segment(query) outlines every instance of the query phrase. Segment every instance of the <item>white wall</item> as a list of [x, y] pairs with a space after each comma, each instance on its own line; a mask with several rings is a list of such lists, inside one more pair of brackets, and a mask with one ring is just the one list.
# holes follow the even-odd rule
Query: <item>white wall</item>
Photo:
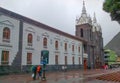
[[[68, 61], [67, 59], [68, 63], [67, 61], [68, 64], [72, 64], [72, 55], [73, 57], [74, 55], [75, 61], [74, 59], [75, 63], [75, 64], [79, 64], [78, 57], [81, 57], [81, 65], [82, 63], [82, 42], [81, 42], [77, 40], [72, 39], [64, 36], [60, 34], [54, 33], [49, 31], [36, 26], [30, 25], [32, 24], [24, 23], [23, 26], [24, 27], [23, 30], [24, 28], [23, 35], [24, 33], [23, 38], [23, 50], [22, 65], [26, 65], [27, 52], [31, 52], [33, 54], [32, 57], [33, 55], [32, 59], [32, 63], [33, 65], [37, 65], [40, 64], [41, 52], [41, 50], [49, 50], [49, 64], [47, 65], [54, 65], [55, 63], [55, 55], [58, 55], [59, 58], [58, 61], [59, 64], [63, 64], [65, 63], [64, 61], [64, 57], [67, 56], [68, 58], [67, 57]], [[27, 46], [27, 37], [28, 33], [31, 33], [33, 36], [33, 46]], [[47, 37], [48, 42], [48, 46], [47, 48], [43, 48], [43, 38], [46, 37]], [[63, 54], [65, 53], [64, 48], [64, 43], [67, 42], [68, 49], [67, 53], [69, 54]], [[57, 39], [59, 43], [59, 47], [57, 51], [55, 49], [55, 42]], [[73, 56], [72, 53], [72, 44], [74, 44], [75, 46], [75, 50], [74, 54]], [[81, 49], [80, 54], [78, 53], [78, 49], [77, 50], [76, 47], [77, 45], [77, 49], [78, 48], [78, 44], [79, 45]], [[35, 50], [29, 50], [25, 48], [32, 48]]]
[[[63, 34], [58, 34], [44, 29], [40, 27], [35, 26], [24, 22], [23, 25], [23, 40], [22, 57], [22, 65], [26, 65], [27, 61], [27, 52], [31, 52], [32, 54], [32, 64], [35, 65], [39, 65], [40, 63], [41, 55], [41, 51], [44, 50], [49, 50], [49, 64], [47, 65], [54, 65], [55, 63], [55, 55], [58, 55], [58, 64], [60, 65], [64, 65], [65, 63], [65, 56], [67, 56], [67, 64], [70, 65], [73, 63], [72, 60], [73, 55], [74, 57], [75, 64], [79, 64], [79, 58], [77, 57], [81, 57], [81, 65], [82, 63], [82, 42], [62, 35]], [[11, 65], [18, 51], [19, 41], [19, 29], [20, 21], [17, 20], [13, 18], [7, 17], [9, 16], [0, 15], [0, 47], [0, 65], [1, 63], [1, 55], [2, 50], [5, 50], [10, 51], [9, 60], [9, 65]], [[2, 40], [3, 28], [5, 27], [9, 27], [11, 32], [10, 41], [10, 43], [3, 42]], [[33, 44], [32, 46], [28, 46], [27, 43], [27, 36], [30, 32], [33, 36]], [[47, 37], [48, 42], [48, 46], [47, 48], [43, 48], [43, 38], [46, 37]], [[57, 39], [59, 47], [57, 51], [55, 48], [55, 42]], [[67, 42], [67, 52], [65, 52], [64, 47], [64, 43]], [[75, 50], [73, 54], [72, 49], [72, 44], [74, 44], [74, 45]], [[80, 55], [78, 52], [78, 46], [80, 46]]]
[[[9, 65], [11, 65], [18, 51], [18, 47], [19, 33], [19, 21], [13, 18], [7, 17], [9, 16], [1, 15], [0, 16], [0, 65], [1, 63], [1, 58], [2, 52], [3, 50], [11, 52], [9, 54]], [[10, 42], [9, 43], [1, 41], [3, 40], [3, 29], [4, 27], [8, 27], [10, 30]]]

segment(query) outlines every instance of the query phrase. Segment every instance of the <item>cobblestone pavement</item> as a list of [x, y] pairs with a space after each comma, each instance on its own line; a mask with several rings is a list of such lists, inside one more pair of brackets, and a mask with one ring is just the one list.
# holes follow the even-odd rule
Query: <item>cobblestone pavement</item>
[[96, 79], [97, 77], [103, 75], [103, 74], [106, 75], [111, 73], [115, 73], [119, 71], [120, 71], [120, 68], [116, 68], [118, 69], [105, 70], [101, 69], [93, 70], [88, 70], [84, 71], [80, 70], [75, 71], [59, 72], [47, 72], [46, 75], [46, 81], [40, 80], [42, 79], [32, 80], [31, 75], [32, 74], [24, 74], [18, 75], [14, 75], [0, 76], [0, 83], [120, 83], [120, 82], [115, 81], [111, 81], [101, 80]]
[[103, 80], [112, 81], [116, 82], [120, 82], [120, 71], [116, 72], [103, 75], [101, 75], [97, 77], [96, 78], [96, 79]]

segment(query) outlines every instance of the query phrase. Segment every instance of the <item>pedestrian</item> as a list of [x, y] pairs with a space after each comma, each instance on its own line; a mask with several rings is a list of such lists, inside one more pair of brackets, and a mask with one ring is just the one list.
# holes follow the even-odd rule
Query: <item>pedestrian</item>
[[37, 66], [33, 65], [31, 69], [32, 71], [32, 76], [33, 80], [36, 80], [36, 74]]
[[106, 63], [104, 66], [105, 71], [106, 70], [108, 69], [108, 65]]
[[108, 69], [108, 65], [106, 65], [106, 71]]
[[65, 64], [64, 70], [65, 68], [65, 73], [67, 70], [67, 66]]
[[42, 68], [39, 64], [37, 67], [37, 76], [38, 80], [40, 76], [41, 78], [42, 72]]
[[62, 71], [65, 71], [65, 68], [66, 67], [62, 66]]
[[108, 66], [111, 68], [109, 69], [112, 69], [112, 65]]

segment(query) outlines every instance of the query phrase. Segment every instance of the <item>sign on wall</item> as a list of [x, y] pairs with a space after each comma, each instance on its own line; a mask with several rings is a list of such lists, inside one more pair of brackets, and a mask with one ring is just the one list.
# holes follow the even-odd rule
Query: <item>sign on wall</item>
[[47, 50], [42, 50], [41, 53], [41, 64], [49, 64], [49, 51]]

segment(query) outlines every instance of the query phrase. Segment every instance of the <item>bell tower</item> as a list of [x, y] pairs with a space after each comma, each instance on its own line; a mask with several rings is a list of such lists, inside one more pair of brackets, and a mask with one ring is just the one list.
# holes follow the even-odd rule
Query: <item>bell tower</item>
[[92, 45], [92, 21], [90, 15], [88, 16], [86, 11], [85, 2], [84, 0], [83, 3], [83, 4], [81, 16], [78, 18], [76, 18], [76, 33], [75, 31], [76, 36], [85, 40], [87, 42], [83, 42], [83, 65], [84, 69], [91, 68], [95, 68], [93, 66], [94, 60], [93, 59], [94, 53], [94, 49]]
[[92, 26], [92, 22], [91, 17], [87, 15], [86, 8], [85, 7], [85, 3], [83, 0], [83, 4], [81, 16], [78, 18], [76, 18], [76, 32], [75, 33], [77, 37], [86, 39], [86, 40], [90, 41], [90, 39], [92, 35], [91, 36]]

